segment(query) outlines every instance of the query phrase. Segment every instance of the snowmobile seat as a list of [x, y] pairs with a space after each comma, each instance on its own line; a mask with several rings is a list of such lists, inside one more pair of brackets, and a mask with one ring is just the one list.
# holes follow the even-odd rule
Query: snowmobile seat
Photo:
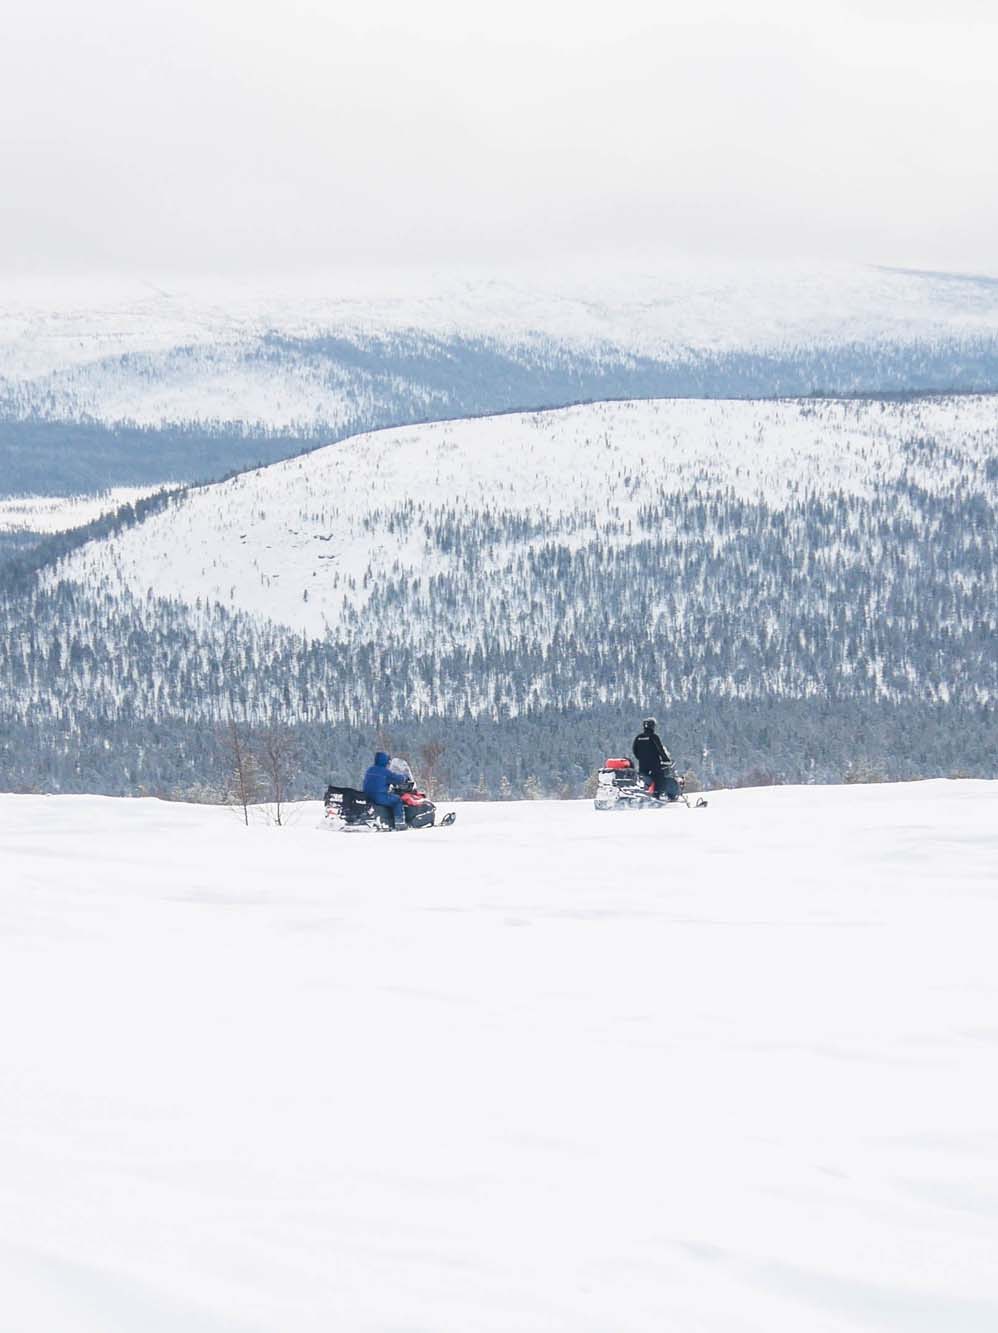
[[336, 807], [345, 823], [360, 823], [369, 818], [372, 812], [372, 804], [364, 792], [354, 788], [329, 785], [324, 796], [324, 804], [327, 808], [331, 806]]

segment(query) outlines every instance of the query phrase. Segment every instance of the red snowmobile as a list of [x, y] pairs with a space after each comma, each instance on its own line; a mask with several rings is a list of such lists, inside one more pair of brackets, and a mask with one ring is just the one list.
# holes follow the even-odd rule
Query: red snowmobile
[[[328, 785], [323, 800], [327, 820], [333, 821], [332, 826], [343, 830], [372, 829], [379, 831], [394, 830], [394, 824], [388, 807], [376, 805], [363, 791], [349, 787]], [[452, 811], [445, 814], [438, 821], [436, 805], [411, 782], [401, 781], [393, 785], [403, 804], [407, 829], [420, 829], [432, 827], [448, 827], [456, 821], [456, 813]]]
[[[684, 778], [675, 772], [673, 765], [671, 775], [679, 786], [679, 796], [671, 801], [655, 792], [654, 785], [637, 770], [632, 759], [627, 758], [611, 758], [606, 760], [597, 775], [597, 788], [594, 800], [594, 807], [597, 811], [659, 809], [681, 804], [693, 809], [684, 790]], [[708, 804], [705, 799], [698, 797], [695, 804], [696, 808], [704, 808]]]

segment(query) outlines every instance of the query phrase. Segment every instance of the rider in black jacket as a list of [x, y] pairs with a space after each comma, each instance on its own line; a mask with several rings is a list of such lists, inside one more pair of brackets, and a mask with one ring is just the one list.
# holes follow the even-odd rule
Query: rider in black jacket
[[646, 718], [643, 722], [643, 729], [633, 742], [633, 754], [637, 760], [640, 774], [653, 784], [655, 796], [665, 795], [670, 802], [677, 800], [681, 791], [675, 777], [672, 759], [657, 732], [657, 724], [655, 718]]

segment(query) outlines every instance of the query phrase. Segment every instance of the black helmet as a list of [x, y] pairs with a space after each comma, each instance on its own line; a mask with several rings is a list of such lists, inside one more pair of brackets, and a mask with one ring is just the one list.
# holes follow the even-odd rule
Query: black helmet
[[657, 723], [655, 717], [649, 717], [644, 719], [642, 724], [644, 731], [653, 732], [657, 729]]

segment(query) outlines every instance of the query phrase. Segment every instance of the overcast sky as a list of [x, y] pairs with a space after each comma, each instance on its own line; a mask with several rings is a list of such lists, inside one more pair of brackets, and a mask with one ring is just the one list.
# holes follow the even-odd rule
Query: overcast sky
[[572, 253], [698, 252], [712, 255], [844, 259], [998, 274], [998, 5], [992, 0], [758, 0], [690, 0], [683, 4], [637, 0], [493, 0], [493, 4], [372, 0], [7, 0], [0, 54], [0, 269], [9, 272], [276, 272], [347, 263], [502, 262]]

